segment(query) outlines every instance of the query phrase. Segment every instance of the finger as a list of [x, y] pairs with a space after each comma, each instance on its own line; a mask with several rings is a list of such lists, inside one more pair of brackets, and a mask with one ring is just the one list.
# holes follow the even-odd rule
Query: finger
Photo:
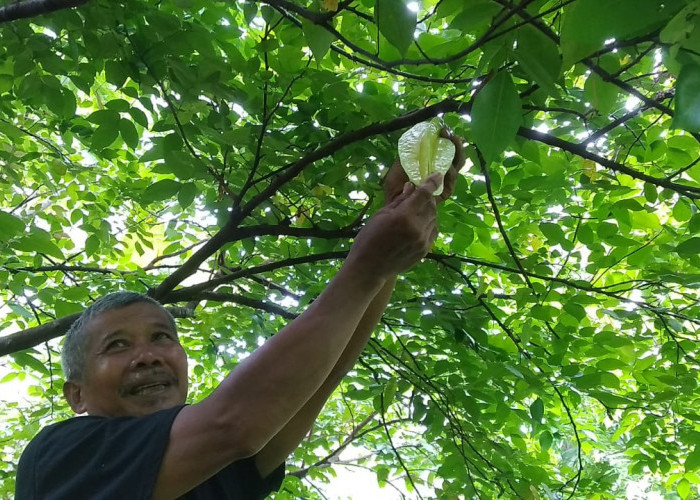
[[444, 201], [452, 196], [457, 176], [457, 169], [453, 166], [446, 172], [443, 184], [443, 191], [437, 198], [440, 202]]
[[455, 146], [455, 155], [453, 159], [452, 165], [458, 170], [462, 168], [465, 164], [466, 158], [462, 141], [460, 137], [456, 136], [452, 136], [450, 139]]
[[464, 150], [462, 139], [458, 136], [453, 133], [451, 129], [447, 126], [443, 126], [440, 132], [440, 136], [444, 138], [448, 139], [454, 144], [455, 148], [455, 153], [452, 164], [455, 167], [459, 170], [464, 166], [466, 160]]
[[402, 192], [393, 199], [387, 206], [393, 208], [399, 205], [410, 196], [415, 190], [415, 188], [411, 182], [406, 182], [403, 187]]
[[418, 186], [417, 191], [428, 192], [431, 196], [439, 187], [443, 179], [443, 174], [436, 172], [426, 178], [422, 184]]
[[435, 244], [438, 234], [437, 225], [434, 220], [433, 223], [429, 225], [425, 228], [424, 237], [424, 246], [422, 254], [422, 257], [425, 257], [433, 248]]

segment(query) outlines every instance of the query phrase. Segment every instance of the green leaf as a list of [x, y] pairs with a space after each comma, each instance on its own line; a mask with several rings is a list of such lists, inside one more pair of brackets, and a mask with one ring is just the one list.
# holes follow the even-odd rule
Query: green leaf
[[658, 197], [658, 192], [657, 194], [656, 186], [650, 183], [644, 183], [644, 195], [648, 202], [653, 204], [657, 201]]
[[119, 123], [119, 128], [120, 134], [125, 144], [132, 149], [136, 149], [138, 146], [140, 137], [133, 123], [129, 120], [122, 118]]
[[67, 119], [71, 118], [75, 115], [76, 107], [76, 99], [74, 94], [68, 91], [64, 91], [60, 88], [53, 88], [48, 86], [44, 88], [43, 94], [44, 100], [48, 108], [58, 116]]
[[120, 115], [118, 111], [111, 109], [102, 109], [95, 111], [88, 116], [87, 115], [87, 120], [98, 125], [110, 125], [116, 128], [118, 127], [118, 123], [120, 119]]
[[24, 352], [20, 352], [12, 355], [15, 362], [21, 366], [30, 368], [46, 375], [50, 375], [49, 369], [40, 361], [33, 356], [28, 353]]
[[683, 478], [679, 482], [677, 486], [677, 492], [681, 499], [685, 500], [689, 496], [690, 492], [690, 487], [691, 487], [689, 482], [687, 479]]
[[[486, 24], [490, 23], [494, 16], [500, 12], [501, 8], [499, 5], [490, 0], [486, 1], [477, 1], [463, 2], [459, 7], [462, 11], [450, 22], [450, 28], [462, 31], [464, 33], [468, 33]], [[446, 4], [446, 2], [440, 2], [441, 6]], [[439, 8], [438, 11], [443, 10]]]
[[561, 43], [563, 58], [563, 68], [568, 69], [573, 64], [603, 47], [604, 42], [609, 39], [624, 40], [630, 37], [652, 33], [656, 29], [660, 27], [683, 6], [682, 0], [670, 0], [662, 3], [657, 0], [578, 0], [565, 7], [561, 32]]
[[119, 128], [113, 124], [109, 123], [98, 126], [93, 133], [92, 138], [92, 142], [91, 144], [94, 149], [100, 150], [112, 145], [119, 135]]
[[191, 182], [186, 183], [182, 183], [179, 189], [178, 194], [178, 201], [181, 207], [184, 209], [190, 206], [194, 200], [197, 193], [197, 189], [195, 184]]
[[10, 75], [6, 75], [0, 74], [0, 94], [2, 94], [9, 91], [13, 88], [14, 79]]
[[332, 41], [336, 39], [335, 35], [322, 27], [306, 19], [302, 19], [302, 28], [309, 47], [317, 61], [321, 61], [330, 48]]
[[542, 232], [546, 238], [550, 240], [554, 244], [559, 244], [568, 245], [569, 243], [563, 230], [558, 224], [545, 222], [547, 223], [540, 223], [539, 227]]
[[[131, 109], [130, 103], [123, 99], [112, 99], [105, 104], [105, 108], [118, 112], [127, 112]], [[115, 117], [111, 112], [108, 116]]]
[[417, 22], [417, 14], [409, 10], [404, 0], [376, 0], [376, 4], [374, 10], [376, 22], [380, 32], [386, 39], [404, 55], [413, 41]]
[[147, 187], [142, 196], [140, 201], [146, 204], [167, 199], [173, 197], [180, 189], [181, 184], [175, 180], [169, 179], [163, 179]]
[[678, 78], [676, 85], [675, 113], [672, 126], [692, 132], [700, 132], [700, 65], [691, 64], [683, 67]]
[[101, 246], [100, 237], [95, 234], [88, 236], [85, 242], [85, 246], [84, 248], [87, 255], [90, 256], [94, 255]]
[[537, 423], [541, 423], [544, 413], [544, 404], [541, 399], [537, 398], [530, 406], [530, 413], [533, 420]]
[[50, 234], [44, 230], [33, 226], [28, 234], [19, 239], [14, 245], [14, 248], [21, 251], [32, 253], [43, 253], [60, 259], [64, 259], [62, 252], [54, 242], [53, 242]]
[[532, 26], [526, 25], [518, 31], [515, 55], [517, 61], [534, 81], [550, 95], [556, 95], [558, 92], [555, 84], [560, 74], [562, 62], [557, 45], [543, 33]]
[[592, 73], [585, 82], [584, 93], [585, 97], [601, 114], [606, 115], [610, 114], [615, 109], [618, 93], [618, 88], [614, 85], [604, 81], [597, 73]]
[[383, 397], [384, 408], [388, 408], [394, 401], [395, 396], [397, 392], [398, 387], [396, 379], [392, 378], [385, 386], [382, 393]]
[[687, 221], [691, 218], [692, 214], [691, 209], [689, 204], [686, 200], [681, 198], [675, 204], [672, 211], [673, 217], [678, 221]]
[[539, 439], [540, 445], [543, 451], [547, 451], [550, 448], [553, 441], [553, 437], [551, 433], [550, 432], [545, 430], [540, 434]]
[[681, 256], [692, 256], [700, 254], [700, 237], [691, 237], [677, 245], [675, 251]]
[[251, 3], [244, 3], [243, 6], [244, 17], [247, 24], [250, 24], [256, 15], [258, 11], [258, 5]]
[[128, 77], [128, 71], [126, 66], [123, 62], [119, 61], [110, 60], [105, 62], [105, 72], [106, 80], [113, 85], [118, 88], [122, 87], [126, 81]]
[[690, 472], [700, 468], [700, 446], [696, 446], [691, 453], [689, 453], [684, 462], [684, 467], [686, 472]]
[[695, 234], [700, 233], [700, 213], [696, 213], [696, 214], [692, 216], [689, 222], [688, 227], [690, 234]]
[[145, 113], [140, 109], [133, 106], [129, 111], [130, 114], [136, 123], [137, 123], [145, 128], [148, 128], [148, 120]]
[[25, 230], [25, 223], [17, 217], [9, 213], [0, 210], [0, 241], [6, 241]]
[[491, 163], [514, 139], [522, 121], [522, 105], [516, 88], [508, 72], [501, 72], [496, 75], [475, 97], [471, 115], [473, 139], [481, 151], [487, 164]]

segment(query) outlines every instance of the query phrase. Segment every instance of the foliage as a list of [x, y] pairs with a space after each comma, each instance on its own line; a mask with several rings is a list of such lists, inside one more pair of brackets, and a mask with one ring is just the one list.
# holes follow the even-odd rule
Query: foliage
[[8, 368], [2, 386], [21, 380], [28, 394], [3, 408], [0, 496], [10, 496], [19, 449], [43, 424], [69, 415], [60, 397], [58, 342], [69, 317], [102, 293], [122, 288], [147, 292], [178, 309], [184, 341], [192, 359], [193, 401], [205, 396], [239, 359], [311, 302], [337, 269], [363, 219], [380, 206], [380, 181], [394, 157], [397, 139], [404, 128], [439, 114], [468, 143], [469, 160], [452, 198], [440, 208], [441, 235], [431, 255], [401, 279], [381, 326], [354, 372], [344, 382], [309, 438], [291, 459], [284, 497], [317, 498], [316, 487], [334, 479], [332, 466], [351, 443], [370, 453], [354, 464], [373, 467], [379, 481], [424, 497], [620, 498], [627, 484], [644, 477], [666, 498], [695, 496], [700, 482], [700, 422], [698, 388], [700, 135], [700, 2], [696, 0], [521, 0], [426, 0], [418, 4], [395, 0], [281, 0], [227, 2], [196, 0], [93, 0], [80, 7], [0, 24], [0, 279], [3, 301], [0, 344]]

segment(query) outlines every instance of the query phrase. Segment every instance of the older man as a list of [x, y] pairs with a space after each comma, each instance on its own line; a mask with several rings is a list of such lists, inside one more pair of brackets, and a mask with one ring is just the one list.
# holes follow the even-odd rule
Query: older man
[[[207, 398], [196, 404], [184, 405], [187, 394], [187, 359], [178, 339], [174, 320], [161, 305], [145, 296], [128, 292], [108, 295], [88, 308], [66, 336], [63, 359], [66, 378], [64, 394], [74, 412], [89, 414], [46, 427], [28, 446], [19, 462], [16, 499], [50, 498], [79, 499], [260, 498], [279, 488], [284, 475], [284, 462], [310, 428], [328, 397], [357, 359], [386, 307], [398, 274], [412, 267], [425, 255], [436, 237], [436, 200], [432, 195], [439, 183], [439, 176], [433, 176], [416, 189], [394, 168], [388, 179], [388, 202], [358, 234], [342, 267], [321, 295], [304, 312], [234, 369]], [[454, 171], [446, 178], [446, 198], [452, 190]]]

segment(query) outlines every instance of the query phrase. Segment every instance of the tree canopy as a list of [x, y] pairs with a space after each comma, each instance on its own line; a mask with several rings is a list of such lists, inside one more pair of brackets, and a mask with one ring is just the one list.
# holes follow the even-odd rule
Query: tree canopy
[[333, 479], [333, 464], [347, 462], [343, 451], [355, 445], [364, 452], [350, 463], [374, 469], [378, 482], [423, 498], [621, 498], [628, 483], [645, 478], [651, 489], [669, 498], [695, 496], [700, 482], [699, 310], [700, 260], [700, 1], [696, 0], [304, 0], [228, 1], [196, 0], [0, 0], [0, 345], [5, 372], [0, 385], [28, 391], [2, 407], [0, 496], [12, 495], [18, 453], [41, 426], [70, 415], [60, 395], [60, 337], [83, 308], [100, 295], [123, 288], [148, 293], [174, 310], [191, 360], [192, 401], [202, 398], [246, 355], [306, 307], [333, 276], [364, 220], [381, 206], [381, 179], [395, 158], [398, 137], [407, 127], [439, 115], [466, 142], [468, 159], [452, 198], [439, 208], [440, 236], [431, 254], [400, 280], [380, 327], [354, 371], [343, 382], [309, 437], [291, 458], [281, 498], [322, 498], [316, 487]]

